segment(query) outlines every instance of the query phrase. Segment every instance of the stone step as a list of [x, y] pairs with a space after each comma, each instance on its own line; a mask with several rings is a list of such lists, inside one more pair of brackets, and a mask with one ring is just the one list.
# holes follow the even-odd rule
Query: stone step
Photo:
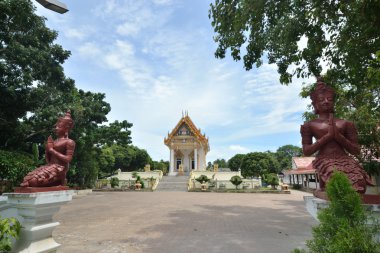
[[187, 191], [187, 187], [188, 177], [186, 176], [164, 176], [160, 181], [157, 188], [156, 187], [156, 191]]

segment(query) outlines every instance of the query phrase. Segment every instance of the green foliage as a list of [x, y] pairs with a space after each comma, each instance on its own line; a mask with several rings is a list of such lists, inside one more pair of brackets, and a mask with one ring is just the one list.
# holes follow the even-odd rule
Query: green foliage
[[152, 160], [146, 150], [137, 147], [132, 145], [124, 146], [115, 144], [111, 146], [102, 148], [107, 150], [109, 156], [113, 156], [114, 158], [109, 157], [108, 160], [114, 159], [114, 164], [108, 163], [108, 171], [114, 171], [120, 169], [123, 171], [131, 171], [138, 170], [144, 168], [146, 164], [151, 164]]
[[228, 160], [228, 166], [231, 170], [232, 171], [239, 171], [237, 170], [241, 169], [242, 163], [245, 156], [244, 154], [237, 154]]
[[122, 146], [126, 146], [131, 143], [131, 132], [129, 129], [134, 125], [125, 120], [120, 122], [116, 120], [115, 122], [111, 123], [107, 126], [100, 126], [98, 130], [98, 132], [97, 141], [102, 144], [106, 144], [110, 146], [114, 144]]
[[[0, 146], [1, 148], [23, 144], [20, 140], [22, 140], [32, 132], [25, 132], [24, 124], [19, 119], [23, 119], [27, 120], [27, 112], [35, 112], [35, 108], [42, 108], [45, 102], [50, 103], [50, 98], [46, 96], [45, 100], [41, 99], [41, 93], [48, 91], [55, 91], [59, 93], [69, 89], [73, 86], [71, 82], [65, 78], [61, 64], [69, 57], [70, 52], [63, 50], [61, 46], [53, 43], [57, 36], [57, 32], [48, 29], [45, 25], [45, 19], [36, 15], [34, 6], [30, 0], [2, 0], [0, 4], [1, 13], [0, 18], [0, 63], [0, 134]], [[36, 88], [33, 83], [38, 83]], [[29, 125], [28, 130], [33, 127]]]
[[280, 166], [273, 153], [267, 152], [253, 152], [245, 155], [241, 166], [241, 170], [242, 176], [246, 178], [249, 177], [255, 176], [256, 177], [261, 176], [268, 173], [278, 173], [280, 170]]
[[32, 146], [32, 150], [33, 158], [36, 163], [38, 163], [39, 159], [39, 152], [37, 143], [33, 143]]
[[18, 240], [21, 229], [21, 225], [19, 221], [17, 219], [13, 218], [6, 218], [2, 219], [0, 215], [0, 252], [7, 252], [11, 251], [11, 243], [12, 245], [11, 239], [14, 238]]
[[327, 185], [327, 195], [330, 200], [329, 206], [319, 212], [318, 217], [320, 224], [313, 228], [313, 239], [306, 242], [311, 252], [320, 253], [338, 253], [336, 252], [353, 253], [357, 252], [364, 253], [373, 253], [378, 252], [375, 248], [379, 246], [375, 241], [376, 232], [380, 232], [379, 227], [375, 222], [373, 226], [367, 226], [367, 222], [374, 222], [368, 215], [363, 208], [361, 204], [361, 199], [358, 193], [353, 189], [349, 180], [346, 175], [340, 172], [334, 172]]
[[204, 182], [206, 183], [211, 180], [205, 175], [202, 175], [197, 178], [194, 179], [200, 183], [203, 183]]
[[235, 185], [236, 189], [238, 189], [238, 187], [242, 182], [242, 178], [240, 176], [236, 175], [231, 177], [230, 182]]
[[278, 148], [275, 153], [275, 156], [278, 161], [280, 165], [281, 170], [286, 170], [291, 168], [292, 166], [292, 157], [298, 157], [302, 155], [302, 148], [292, 145], [285, 145]]
[[266, 174], [264, 177], [267, 184], [271, 185], [274, 190], [276, 186], [279, 185], [279, 179], [277, 175], [278, 174], [272, 173], [268, 173], [270, 174]]
[[161, 159], [160, 161], [152, 161], [152, 162], [151, 166], [153, 170], [161, 170], [165, 176], [168, 172], [169, 162], [167, 161], [165, 161]]
[[228, 165], [225, 159], [217, 159], [212, 163], [214, 164], [218, 164], [218, 167], [221, 168], [227, 168], [228, 166]]
[[290, 253], [307, 253], [307, 251], [303, 249], [295, 249]]
[[[21, 183], [23, 178], [28, 172], [32, 171], [36, 167], [36, 163], [31, 156], [21, 152], [0, 150], [0, 179], [5, 180], [11, 182], [11, 187], [17, 186]], [[10, 190], [12, 189], [7, 189]]]
[[116, 177], [112, 177], [110, 181], [111, 187], [114, 188], [117, 186], [119, 186], [119, 179]]
[[113, 153], [113, 151], [110, 147], [106, 146], [107, 147], [104, 147], [99, 150], [99, 154], [98, 158], [100, 170], [99, 173], [101, 175], [105, 175], [105, 176], [113, 174], [113, 173], [115, 170], [115, 157]]
[[[245, 67], [248, 71], [255, 63], [258, 68], [262, 63], [264, 51], [270, 63], [276, 63], [280, 74], [280, 82], [289, 83], [293, 75], [300, 77], [306, 77], [312, 74], [318, 76], [322, 69], [320, 64], [322, 59], [335, 71], [343, 74], [360, 75], [366, 68], [380, 46], [380, 36], [379, 23], [380, 3], [376, 1], [347, 1], [343, 2], [312, 0], [299, 1], [291, 0], [277, 1], [273, 0], [265, 1], [248, 0], [244, 1], [232, 0], [215, 0], [215, 3], [210, 5], [209, 17], [212, 18], [212, 25], [217, 35], [213, 38], [218, 44], [215, 56], [222, 59], [229, 49], [234, 60], [241, 60], [241, 47], [247, 44], [243, 58]], [[307, 40], [306, 48], [297, 47], [303, 37]], [[293, 63], [295, 67], [289, 68]]]

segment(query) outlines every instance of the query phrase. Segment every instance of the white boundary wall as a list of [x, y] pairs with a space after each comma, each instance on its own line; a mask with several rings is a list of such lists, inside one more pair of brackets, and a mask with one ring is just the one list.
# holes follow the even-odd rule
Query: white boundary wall
[[[241, 176], [241, 171], [222, 172], [202, 171], [192, 171], [189, 178], [188, 185], [188, 190], [192, 189], [201, 188], [201, 183], [195, 180], [197, 178], [203, 175], [207, 176], [214, 183], [214, 187], [218, 189], [236, 189], [236, 186], [230, 182], [231, 177], [236, 176], [236, 175], [242, 177], [243, 182], [239, 185], [238, 189], [246, 188], [251, 189], [257, 188], [262, 186], [261, 178], [245, 179]], [[211, 183], [208, 183], [208, 187], [210, 187]]]

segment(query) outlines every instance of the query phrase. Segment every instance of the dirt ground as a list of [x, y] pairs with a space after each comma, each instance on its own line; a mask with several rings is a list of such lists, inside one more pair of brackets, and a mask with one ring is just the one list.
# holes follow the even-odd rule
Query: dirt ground
[[53, 232], [54, 239], [63, 246], [59, 247], [58, 253], [71, 252], [94, 252], [163, 253], [212, 252], [267, 253], [288, 252], [297, 247], [304, 247], [304, 241], [311, 238], [311, 227], [318, 223], [307, 213], [302, 197], [310, 194], [292, 190], [292, 194], [256, 194], [176, 192], [96, 192], [86, 196], [74, 198], [71, 202], [63, 206], [53, 218], [61, 223]]

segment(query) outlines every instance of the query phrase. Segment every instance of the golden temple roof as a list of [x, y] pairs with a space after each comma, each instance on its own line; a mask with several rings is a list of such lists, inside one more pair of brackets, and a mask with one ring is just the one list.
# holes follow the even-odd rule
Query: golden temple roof
[[209, 151], [209, 147], [208, 136], [207, 138], [205, 134], [202, 134], [200, 128], [197, 128], [186, 112], [179, 121], [175, 127], [168, 135], [164, 140], [165, 145], [169, 146], [173, 137], [176, 136], [181, 126], [185, 124], [200, 143], [205, 147], [207, 151]]

